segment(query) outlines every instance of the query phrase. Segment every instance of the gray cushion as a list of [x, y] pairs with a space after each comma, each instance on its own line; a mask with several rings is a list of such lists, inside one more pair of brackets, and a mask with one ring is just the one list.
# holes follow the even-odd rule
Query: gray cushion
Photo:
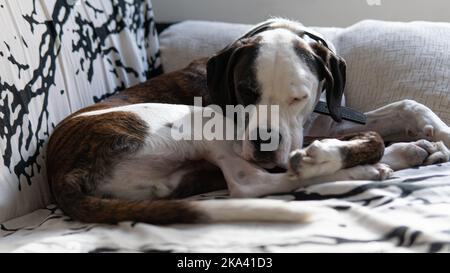
[[[311, 27], [321, 33], [336, 46], [338, 53], [348, 62], [348, 79], [346, 93], [346, 104], [362, 111], [368, 111], [395, 101], [403, 99], [414, 99], [432, 108], [448, 125], [450, 118], [450, 24], [425, 22], [401, 23], [366, 20], [344, 29], [315, 27]], [[166, 71], [171, 71], [182, 68], [192, 60], [201, 57], [209, 56], [231, 42], [252, 26], [246, 25], [199, 21], [187, 21], [172, 26], [162, 33], [160, 38], [163, 66]]]

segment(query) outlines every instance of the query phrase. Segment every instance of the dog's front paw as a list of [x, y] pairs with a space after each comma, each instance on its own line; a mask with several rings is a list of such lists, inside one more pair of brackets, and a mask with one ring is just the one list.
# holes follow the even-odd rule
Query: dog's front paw
[[319, 176], [331, 174], [342, 168], [342, 158], [340, 149], [340, 146], [330, 141], [315, 141], [307, 147], [303, 149], [296, 150], [291, 152], [289, 160], [289, 172], [296, 176], [296, 177], [304, 179]]
[[348, 178], [351, 180], [371, 180], [380, 181], [385, 180], [391, 177], [393, 173], [393, 171], [387, 164], [379, 163], [375, 163], [377, 164], [367, 165], [361, 165], [348, 169]]
[[393, 173], [393, 170], [387, 165], [382, 163], [378, 163], [374, 165], [373, 164], [374, 171], [373, 169], [374, 176], [373, 180], [385, 180], [391, 177]]

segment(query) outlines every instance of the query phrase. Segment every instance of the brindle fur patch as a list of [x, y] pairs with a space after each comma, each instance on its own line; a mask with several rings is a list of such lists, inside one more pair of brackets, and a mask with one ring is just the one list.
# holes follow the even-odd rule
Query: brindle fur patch
[[221, 171], [218, 167], [214, 166], [209, 163], [205, 162], [198, 162], [196, 166], [192, 166], [192, 170], [184, 175], [180, 181], [178, 185], [173, 191], [169, 198], [177, 199], [210, 192], [220, 190], [227, 189], [226, 181]]
[[212, 103], [208, 92], [206, 80], [206, 64], [207, 58], [205, 58], [194, 61], [185, 68], [180, 70], [164, 74], [122, 91], [115, 95], [110, 97], [100, 104], [106, 103], [109, 104], [118, 104], [122, 105], [126, 104], [147, 103], [165, 103], [176, 104], [193, 105], [195, 96], [203, 98], [203, 104], [207, 105]]
[[359, 165], [365, 165], [378, 163], [381, 159], [384, 153], [385, 146], [382, 138], [378, 133], [369, 131], [370, 132], [363, 132], [355, 134], [344, 136], [338, 139], [345, 141], [349, 141], [360, 140], [364, 143], [353, 144], [345, 146], [341, 149], [341, 156], [342, 154], [344, 168], [348, 168], [353, 167]]
[[49, 142], [47, 166], [50, 186], [56, 201], [64, 212], [75, 219], [87, 222], [101, 222], [114, 223], [120, 221], [138, 221], [162, 224], [177, 222], [196, 222], [202, 216], [186, 202], [162, 201], [150, 201], [140, 202], [112, 199], [106, 199], [96, 196], [96, 189], [99, 183], [120, 160], [137, 152], [143, 145], [148, 129], [147, 125], [134, 113], [117, 111], [99, 115], [73, 117], [62, 122], [54, 132]]

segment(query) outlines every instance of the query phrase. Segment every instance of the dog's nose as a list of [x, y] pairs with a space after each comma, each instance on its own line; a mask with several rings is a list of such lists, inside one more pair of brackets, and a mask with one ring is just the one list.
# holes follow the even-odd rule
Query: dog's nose
[[[268, 138], [263, 139], [261, 136], [259, 127], [257, 128], [253, 135], [257, 137], [256, 138], [251, 140], [251, 142], [253, 145], [255, 149], [255, 150], [263, 152], [265, 152], [261, 150], [261, 145], [264, 144], [271, 144], [276, 145], [272, 151], [276, 150], [281, 142], [282, 138], [281, 134], [278, 131], [278, 140], [275, 140], [275, 143], [272, 143], [272, 138], [274, 135], [271, 129], [266, 129], [267, 135], [268, 133]], [[265, 151], [269, 151], [271, 150], [267, 150]]]

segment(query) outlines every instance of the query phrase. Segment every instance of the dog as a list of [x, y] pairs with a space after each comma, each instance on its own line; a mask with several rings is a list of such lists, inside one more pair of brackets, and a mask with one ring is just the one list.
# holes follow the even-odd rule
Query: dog
[[[342, 120], [341, 111], [346, 79], [346, 63], [335, 51], [334, 47], [319, 34], [294, 21], [282, 19], [270, 19], [258, 25], [212, 57], [194, 61], [184, 69], [159, 76], [123, 91], [103, 101], [74, 113], [59, 123], [52, 134], [47, 147], [47, 170], [50, 187], [55, 200], [62, 210], [72, 218], [83, 222], [112, 223], [123, 221], [136, 221], [157, 224], [239, 221], [304, 221], [319, 208], [299, 206], [294, 202], [256, 199], [261, 196], [292, 191], [302, 187], [331, 181], [350, 180], [386, 180], [393, 171], [416, 166], [449, 161], [450, 128], [427, 107], [412, 100], [396, 102], [367, 113], [367, 123], [363, 125]], [[210, 139], [174, 139], [172, 132], [181, 129], [175, 125], [181, 120], [190, 120], [192, 116], [207, 109], [218, 115], [229, 105], [255, 106], [257, 110], [264, 106], [278, 106], [278, 122], [266, 121], [268, 138], [230, 140]], [[226, 188], [233, 199], [225, 200], [186, 201], [184, 197]], [[312, 113], [316, 104], [325, 98], [332, 117]], [[206, 105], [218, 106], [214, 108], [193, 106], [194, 97], [200, 97]], [[261, 129], [245, 120], [244, 134]], [[227, 130], [236, 125], [236, 119], [223, 117]], [[274, 140], [277, 149], [262, 150], [262, 146]], [[304, 148], [307, 139], [313, 140]]]

